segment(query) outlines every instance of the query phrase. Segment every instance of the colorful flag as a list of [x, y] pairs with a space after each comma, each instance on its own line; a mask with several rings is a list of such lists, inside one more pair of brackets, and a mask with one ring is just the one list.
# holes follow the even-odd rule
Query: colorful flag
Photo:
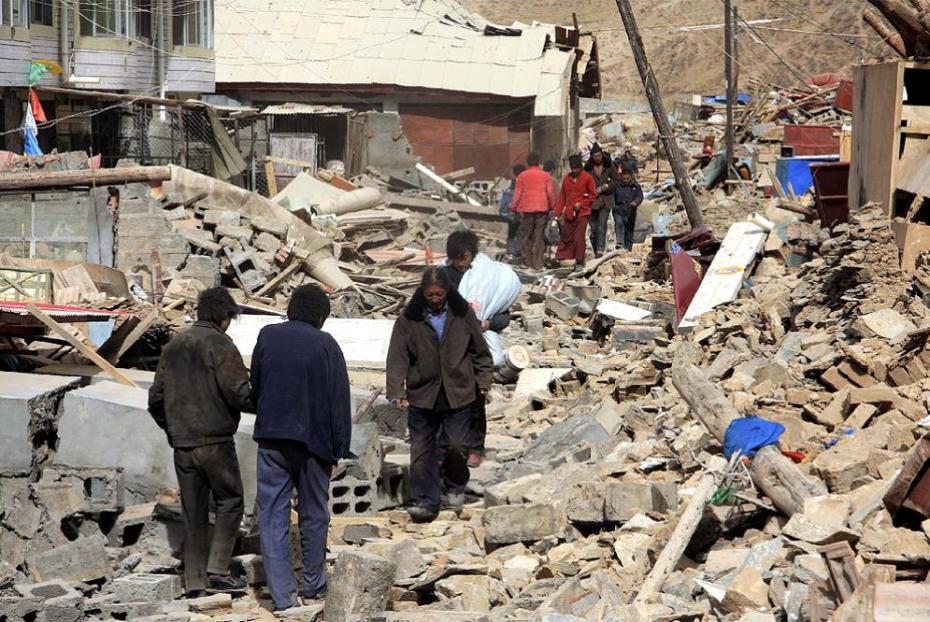
[[31, 103], [27, 105], [24, 126], [24, 152], [26, 156], [34, 157], [44, 155], [37, 142], [38, 130], [33, 112]]
[[33, 111], [34, 117], [37, 123], [47, 123], [48, 120], [37, 94], [34, 89], [30, 89], [30, 101]]

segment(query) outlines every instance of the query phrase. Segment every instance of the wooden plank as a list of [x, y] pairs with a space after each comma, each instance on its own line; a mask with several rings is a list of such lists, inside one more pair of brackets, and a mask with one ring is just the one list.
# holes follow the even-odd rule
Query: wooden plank
[[731, 226], [684, 316], [678, 327], [679, 331], [692, 329], [699, 317], [717, 306], [734, 300], [742, 287], [745, 272], [752, 264], [764, 245], [770, 230], [752, 222], [744, 221], [736, 223]]
[[157, 310], [153, 310], [150, 314], [137, 324], [130, 334], [126, 337], [112, 361], [115, 365], [125, 354], [159, 318], [159, 314]]
[[269, 161], [266, 161], [265, 166], [265, 170], [269, 197], [273, 197], [277, 195], [278, 191], [273, 164]]
[[250, 297], [260, 297], [275, 290], [282, 282], [293, 274], [302, 266], [302, 262], [298, 261], [294, 261], [280, 272], [280, 273], [254, 293]]
[[111, 169], [86, 169], [51, 172], [19, 172], [0, 175], [0, 191], [19, 190], [28, 190], [82, 186], [100, 186], [138, 182], [159, 182], [169, 180], [171, 176], [170, 168], [166, 166], [137, 166]]
[[463, 169], [455, 171], [442, 175], [443, 179], [447, 181], [453, 181], [462, 178], [470, 176], [475, 174], [475, 169], [472, 165], [470, 167]]
[[890, 215], [899, 146], [899, 135], [902, 115], [903, 63], [899, 61], [887, 62], [854, 67], [855, 113], [853, 128], [853, 142], [848, 192], [850, 205], [855, 209], [868, 202], [880, 202], [884, 207], [885, 213]]
[[34, 304], [30, 303], [25, 306], [31, 314], [66, 341], [90, 361], [112, 376], [118, 383], [138, 388], [136, 384], [110, 363], [101, 357], [94, 349], [77, 339], [56, 321], [45, 313]]

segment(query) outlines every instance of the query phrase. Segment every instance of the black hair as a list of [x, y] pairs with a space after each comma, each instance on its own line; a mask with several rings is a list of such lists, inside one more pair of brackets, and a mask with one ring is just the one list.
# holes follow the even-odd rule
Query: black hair
[[461, 259], [466, 252], [470, 252], [473, 258], [478, 254], [479, 241], [477, 236], [472, 230], [463, 229], [454, 231], [447, 239], [446, 250], [447, 257], [451, 260]]
[[519, 175], [526, 170], [526, 166], [522, 164], [518, 163], [519, 164], [515, 164], [512, 168], [512, 172], [515, 179]]
[[569, 162], [570, 168], [582, 168], [583, 165], [581, 156], [577, 154], [573, 154], [568, 158]]
[[218, 325], [228, 319], [233, 319], [239, 315], [239, 307], [227, 289], [223, 287], [216, 287], [203, 290], [199, 295], [197, 306], [197, 316], [199, 321], [204, 321], [213, 323]]
[[431, 267], [426, 270], [423, 275], [421, 281], [420, 289], [424, 291], [428, 288], [434, 285], [438, 285], [448, 292], [453, 290], [454, 286], [447, 272], [441, 268], [435, 267]]
[[556, 160], [552, 159], [549, 159], [544, 162], [543, 169], [546, 172], [552, 172], [556, 170], [557, 164]]
[[312, 284], [306, 284], [296, 288], [292, 294], [287, 309], [287, 316], [289, 320], [306, 322], [317, 328], [321, 328], [331, 312], [331, 306], [329, 298], [325, 292], [317, 286]]
[[527, 162], [528, 166], [538, 166], [540, 162], [540, 158], [539, 154], [535, 153], [530, 153], [527, 157]]

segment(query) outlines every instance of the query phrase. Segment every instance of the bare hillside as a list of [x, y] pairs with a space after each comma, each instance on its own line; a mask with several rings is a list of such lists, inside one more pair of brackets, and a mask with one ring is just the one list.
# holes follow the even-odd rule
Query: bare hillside
[[[755, 33], [743, 28], [740, 35], [739, 62], [742, 80], [752, 77], [783, 86], [796, 80], [787, 65], [804, 75], [832, 72], [848, 74], [851, 66], [863, 60], [889, 55], [889, 50], [861, 18], [865, 0], [735, 0], [742, 18], [750, 22], [758, 20], [780, 20], [755, 26]], [[682, 27], [723, 23], [723, 5], [721, 0], [632, 0], [649, 56], [666, 96], [696, 92], [721, 92], [723, 85], [723, 28], [681, 31]], [[572, 12], [576, 12], [582, 29], [595, 32], [600, 45], [606, 99], [641, 94], [641, 86], [615, 3], [610, 0], [525, 0], [521, 2], [502, 2], [498, 0], [462, 0], [467, 7], [498, 23], [542, 21], [567, 25], [572, 23]], [[766, 48], [766, 43], [783, 59], [784, 64]]]

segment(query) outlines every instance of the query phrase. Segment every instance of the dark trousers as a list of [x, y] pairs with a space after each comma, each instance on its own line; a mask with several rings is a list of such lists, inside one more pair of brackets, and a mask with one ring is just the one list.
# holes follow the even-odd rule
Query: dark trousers
[[298, 605], [297, 588], [290, 546], [291, 497], [296, 487], [303, 572], [303, 595], [311, 599], [326, 589], [327, 583], [325, 571], [326, 540], [329, 523], [328, 501], [331, 466], [309, 453], [303, 444], [289, 441], [260, 441], [257, 459], [257, 492], [260, 545], [267, 584], [276, 608], [282, 609]]
[[481, 394], [473, 404], [471, 414], [470, 441], [469, 445], [472, 452], [476, 452], [483, 455], [485, 450], [485, 439], [487, 431], [487, 421], [485, 397]]
[[560, 235], [560, 239], [556, 255], [556, 259], [560, 261], [572, 259], [578, 264], [584, 264], [586, 253], [586, 234], [588, 222], [588, 216], [576, 216], [573, 221], [565, 221], [562, 225]]
[[[411, 449], [410, 484], [413, 501], [416, 506], [433, 509], [440, 508], [442, 486], [444, 482], [447, 491], [451, 493], [463, 492], [470, 476], [467, 462], [471, 429], [473, 403], [465, 407], [452, 410], [424, 409], [410, 406], [408, 412], [408, 425]], [[440, 465], [439, 446], [445, 447]]]
[[616, 238], [616, 245], [618, 249], [622, 246], [628, 250], [631, 250], [634, 242], [635, 226], [635, 212], [631, 216], [628, 209], [616, 208], [612, 210], [614, 227]]
[[548, 219], [548, 212], [530, 212], [521, 214], [521, 242], [523, 263], [533, 269], [542, 269], [543, 261], [545, 250], [545, 229]]
[[608, 223], [609, 211], [606, 207], [592, 211], [589, 222], [591, 243], [595, 253], [603, 253], [606, 248], [607, 229]]
[[507, 244], [508, 253], [514, 257], [520, 256], [520, 247], [521, 241], [520, 234], [521, 226], [519, 214], [513, 213], [508, 221]]
[[[228, 575], [231, 556], [235, 545], [243, 513], [243, 494], [241, 477], [234, 442], [228, 441], [194, 448], [175, 448], [174, 453], [175, 468], [180, 491], [185, 528], [184, 551], [184, 571], [187, 591], [202, 590], [208, 587], [207, 574]], [[215, 521], [212, 540], [209, 536], [209, 505], [211, 492], [215, 506]]]

